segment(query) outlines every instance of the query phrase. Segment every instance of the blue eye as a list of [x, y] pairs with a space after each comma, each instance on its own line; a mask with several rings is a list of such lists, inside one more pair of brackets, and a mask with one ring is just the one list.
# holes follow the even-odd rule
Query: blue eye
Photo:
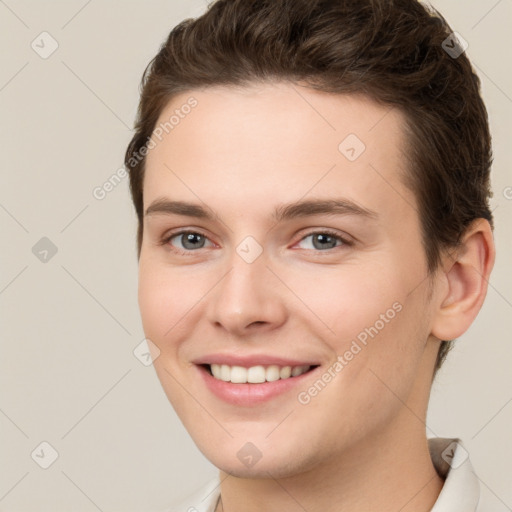
[[[176, 233], [172, 235], [165, 240], [166, 243], [171, 243], [177, 249], [182, 252], [185, 251], [191, 251], [204, 248], [207, 240], [209, 240], [206, 237], [199, 233], [190, 231], [181, 231], [183, 232]], [[170, 242], [174, 239], [177, 239], [181, 245], [181, 246], [176, 247], [174, 243]]]
[[350, 245], [350, 243], [345, 240], [339, 235], [330, 231], [317, 231], [307, 235], [301, 239], [300, 243], [310, 238], [312, 239], [308, 247], [304, 247], [307, 249], [314, 249], [322, 251], [325, 250], [332, 249], [338, 246], [345, 245]]
[[[178, 232], [172, 233], [162, 239], [161, 245], [170, 245], [173, 251], [182, 255], [189, 255], [195, 251], [208, 247], [211, 247], [215, 245], [205, 236], [199, 232], [182, 230]], [[309, 243], [306, 243], [306, 247], [300, 247], [303, 249], [312, 250], [315, 252], [324, 252], [342, 246], [351, 246], [352, 242], [344, 238], [337, 233], [329, 230], [317, 230], [306, 235], [296, 244], [299, 245], [310, 239]]]
[[344, 238], [334, 231], [331, 231], [327, 229], [314, 231], [306, 235], [300, 240], [299, 244], [311, 237], [311, 242], [306, 249], [312, 249], [318, 251], [324, 252], [331, 249], [345, 245], [350, 246], [352, 242]]

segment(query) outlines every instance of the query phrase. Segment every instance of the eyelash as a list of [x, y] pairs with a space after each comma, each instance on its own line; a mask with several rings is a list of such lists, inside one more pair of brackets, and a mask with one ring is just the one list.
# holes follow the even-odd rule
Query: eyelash
[[[191, 250], [183, 250], [170, 245], [169, 243], [171, 239], [177, 236], [187, 234], [196, 234], [208, 239], [204, 234], [198, 231], [188, 230], [180, 230], [166, 235], [162, 238], [159, 245], [163, 246], [168, 244], [172, 249], [172, 251], [180, 255], [191, 256], [201, 249]], [[330, 236], [342, 242], [342, 244], [333, 248], [322, 250], [317, 250], [313, 249], [313, 252], [320, 253], [326, 253], [331, 251], [344, 245], [347, 246], [352, 246], [353, 242], [343, 237], [338, 233], [329, 229], [324, 229], [320, 230], [312, 231], [303, 236], [297, 243], [312, 235], [322, 234]]]

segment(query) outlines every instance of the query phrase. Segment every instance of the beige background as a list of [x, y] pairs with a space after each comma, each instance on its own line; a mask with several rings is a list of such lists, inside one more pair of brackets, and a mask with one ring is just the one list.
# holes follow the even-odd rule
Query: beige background
[[[0, 221], [2, 236], [0, 279], [1, 337], [0, 380], [0, 511], [158, 511], [197, 487], [217, 472], [196, 449], [168, 403], [151, 366], [144, 366], [132, 353], [143, 337], [137, 304], [137, 266], [135, 248], [135, 221], [126, 178], [100, 201], [92, 193], [122, 166], [123, 152], [129, 140], [138, 99], [138, 85], [143, 70], [173, 26], [182, 19], [200, 13], [205, 4], [199, 0], [120, 1], [81, 0], [48, 2], [0, 0], [0, 107], [2, 154], [0, 192]], [[512, 510], [512, 403], [511, 356], [512, 281], [511, 262], [512, 165], [512, 74], [510, 69], [512, 0], [435, 1], [455, 29], [469, 42], [468, 52], [483, 79], [483, 93], [489, 109], [495, 148], [493, 180], [498, 256], [485, 305], [475, 324], [456, 346], [434, 386], [428, 421], [429, 436], [462, 437], [495, 510]], [[40, 242], [38, 259], [32, 249], [43, 236], [51, 240], [58, 252], [42, 263], [47, 242]], [[38, 464], [50, 461], [51, 449], [40, 444], [46, 441], [58, 452], [58, 459], [46, 470]], [[46, 32], [59, 44], [56, 51], [44, 60], [39, 53], [50, 50], [52, 42]]]

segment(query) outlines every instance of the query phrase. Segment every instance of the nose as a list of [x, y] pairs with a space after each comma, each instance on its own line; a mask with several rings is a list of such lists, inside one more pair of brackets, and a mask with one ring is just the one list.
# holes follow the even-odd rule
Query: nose
[[266, 257], [261, 256], [255, 261], [248, 263], [234, 253], [231, 263], [231, 268], [209, 295], [209, 300], [206, 312], [208, 321], [218, 329], [222, 329], [236, 337], [241, 337], [256, 333], [269, 331], [279, 327], [286, 321], [287, 311], [284, 303], [282, 285], [272, 272], [267, 267]]

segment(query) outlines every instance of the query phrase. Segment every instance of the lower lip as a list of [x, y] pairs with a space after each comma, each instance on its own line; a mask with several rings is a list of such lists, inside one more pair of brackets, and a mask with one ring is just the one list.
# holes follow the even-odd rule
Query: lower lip
[[299, 376], [268, 382], [253, 384], [248, 383], [240, 384], [236, 384], [220, 380], [213, 377], [206, 368], [202, 366], [197, 366], [207, 387], [214, 395], [223, 400], [234, 405], [243, 406], [248, 406], [260, 404], [286, 392], [301, 384], [313, 373], [318, 369], [318, 367]]

